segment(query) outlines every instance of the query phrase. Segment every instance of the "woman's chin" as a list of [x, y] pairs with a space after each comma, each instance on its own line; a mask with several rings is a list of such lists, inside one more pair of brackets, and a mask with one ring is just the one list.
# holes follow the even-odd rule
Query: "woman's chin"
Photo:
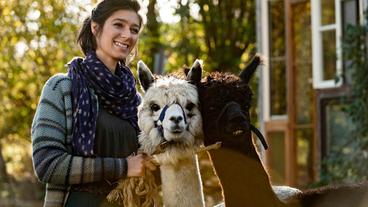
[[124, 53], [124, 54], [115, 55], [115, 57], [114, 55], [115, 59], [121, 61], [126, 59], [128, 55]]

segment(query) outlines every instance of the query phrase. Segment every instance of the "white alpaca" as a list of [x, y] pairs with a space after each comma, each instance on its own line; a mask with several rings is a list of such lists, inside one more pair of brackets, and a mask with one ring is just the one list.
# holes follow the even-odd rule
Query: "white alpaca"
[[201, 115], [198, 108], [199, 104], [198, 95], [195, 84], [200, 82], [202, 69], [199, 60], [194, 63], [188, 75], [187, 80], [182, 80], [172, 77], [163, 77], [155, 80], [152, 74], [146, 65], [142, 61], [138, 61], [138, 69], [139, 81], [145, 93], [143, 97], [143, 101], [139, 108], [138, 115], [138, 122], [141, 132], [139, 139], [142, 151], [148, 154], [154, 153], [159, 146], [164, 142], [166, 142], [164, 152], [154, 156], [160, 167], [162, 183], [163, 200], [165, 207], [199, 207], [204, 206], [204, 198], [196, 151], [202, 140], [202, 122]]

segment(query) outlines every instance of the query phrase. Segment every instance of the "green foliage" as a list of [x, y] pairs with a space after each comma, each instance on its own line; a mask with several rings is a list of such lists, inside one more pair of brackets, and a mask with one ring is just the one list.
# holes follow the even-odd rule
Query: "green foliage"
[[[153, 31], [147, 31], [148, 27], [143, 32], [140, 49], [143, 50], [142, 59], [147, 58], [150, 64], [153, 57], [148, 57], [153, 54], [146, 50], [155, 42], [159, 42], [161, 47], [164, 49], [167, 59], [166, 69], [170, 72], [183, 65], [190, 66], [197, 57], [205, 61], [205, 70], [209, 72], [214, 71], [230, 72], [237, 73], [245, 67], [245, 62], [249, 59], [248, 55], [255, 52], [255, 1], [247, 1], [239, 0], [231, 1], [193, 0], [183, 1], [177, 0], [178, 5], [174, 13], [180, 17], [180, 22], [173, 24], [165, 24], [161, 22], [159, 27], [160, 35], [152, 35], [157, 28], [156, 26]], [[191, 10], [196, 7], [200, 9], [198, 15], [192, 15]], [[148, 19], [152, 19], [148, 14]]]
[[73, 56], [77, 54], [79, 50], [75, 43], [75, 39], [78, 28], [78, 13], [73, 13], [69, 11], [71, 7], [67, 8], [68, 2], [53, 0], [47, 2], [39, 1], [24, 0], [22, 1], [1, 1], [1, 9], [2, 17], [0, 21], [1, 28], [0, 33], [1, 38], [0, 43], [0, 86], [0, 114], [2, 115], [0, 119], [0, 138], [7, 136], [9, 134], [16, 134], [29, 139], [30, 126], [41, 88], [49, 76], [57, 72], [65, 72], [64, 64]]
[[347, 36], [344, 43], [344, 47], [345, 55], [346, 59], [350, 60], [351, 64], [349, 70], [353, 71], [352, 72], [352, 92], [353, 100], [349, 108], [348, 107], [348, 112], [352, 119], [355, 123], [357, 127], [356, 135], [360, 137], [366, 137], [368, 134], [368, 53], [368, 11], [365, 16], [366, 16], [365, 25], [357, 26], [352, 26], [350, 25], [347, 29]]
[[210, 65], [214, 70], [238, 73], [245, 66], [242, 59], [242, 55], [256, 52], [253, 43], [254, 45], [256, 36], [255, 21], [255, 1], [234, 0], [230, 1], [196, 0], [200, 8], [201, 24], [203, 25], [204, 33], [204, 39], [206, 47], [206, 51], [209, 57], [206, 63]]
[[161, 29], [162, 23], [157, 20], [158, 12], [156, 9], [156, 5], [157, 1], [155, 0], [150, 0], [149, 3], [148, 7], [148, 11], [146, 15], [147, 17], [147, 22], [140, 36], [139, 53], [139, 59], [141, 59], [146, 63], [149, 68], [153, 69], [154, 59], [154, 54], [156, 54], [163, 45], [163, 40], [161, 37]]
[[195, 3], [195, 1], [188, 1], [184, 3], [182, 1], [178, 1], [178, 7], [175, 13], [180, 16], [181, 21], [174, 25], [170, 28], [165, 28], [168, 30], [165, 32], [169, 32], [169, 29], [173, 29], [176, 35], [171, 36], [170, 45], [167, 46], [174, 52], [172, 59], [177, 59], [178, 65], [184, 65], [191, 66], [196, 58], [204, 59], [207, 57], [206, 52], [205, 45], [203, 39], [203, 27], [202, 22], [197, 21], [194, 17], [190, 15], [190, 9]]
[[332, 150], [332, 151], [324, 162], [324, 170], [322, 174], [321, 180], [326, 183], [346, 181], [345, 182], [364, 180], [368, 180], [368, 167], [367, 163], [368, 159], [368, 14], [366, 11], [365, 16], [365, 25], [349, 25], [346, 30], [346, 34], [343, 43], [344, 58], [350, 62], [349, 66], [346, 72], [352, 74], [351, 93], [350, 102], [346, 108], [347, 113], [354, 125], [354, 129], [348, 140], [346, 142], [341, 148]]
[[[75, 45], [76, 37], [81, 20], [80, 15], [85, 14], [84, 5], [78, 5], [72, 1], [63, 1], [53, 0], [47, 1], [16, 0], [12, 1], [0, 1], [0, 98], [0, 169], [4, 169], [0, 174], [0, 180], [8, 177], [8, 185], [0, 186], [0, 199], [2, 204], [8, 206], [5, 199], [9, 198], [26, 199], [41, 199], [43, 190], [40, 191], [33, 173], [30, 150], [30, 127], [42, 87], [47, 79], [53, 74], [60, 72], [66, 72], [65, 64], [75, 55], [80, 55], [79, 48]], [[35, 190], [29, 193], [29, 189]]]

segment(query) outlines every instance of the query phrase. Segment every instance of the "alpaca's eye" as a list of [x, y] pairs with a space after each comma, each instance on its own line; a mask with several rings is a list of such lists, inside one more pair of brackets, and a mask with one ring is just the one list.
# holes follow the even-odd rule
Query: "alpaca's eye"
[[188, 111], [191, 111], [194, 107], [195, 105], [193, 103], [189, 102], [185, 107]]
[[159, 110], [160, 110], [160, 106], [156, 104], [155, 105], [154, 103], [150, 105], [150, 107], [151, 111], [155, 112]]
[[188, 113], [187, 116], [188, 118], [192, 118], [195, 114], [191, 113]]

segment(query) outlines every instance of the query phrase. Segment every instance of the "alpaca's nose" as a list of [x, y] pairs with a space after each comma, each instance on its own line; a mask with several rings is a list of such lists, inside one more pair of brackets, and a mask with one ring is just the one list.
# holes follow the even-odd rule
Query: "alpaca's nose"
[[181, 116], [171, 116], [170, 119], [170, 121], [174, 122], [175, 124], [179, 124], [183, 119], [183, 117]]

